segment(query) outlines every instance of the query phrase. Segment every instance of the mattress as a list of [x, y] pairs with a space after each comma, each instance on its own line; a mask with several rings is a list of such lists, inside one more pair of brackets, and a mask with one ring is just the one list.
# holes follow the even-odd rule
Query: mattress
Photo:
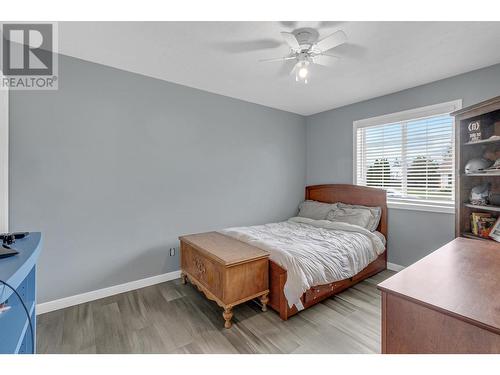
[[385, 251], [385, 238], [380, 232], [373, 232], [355, 225], [325, 220], [317, 220], [301, 217], [293, 217], [287, 221], [247, 227], [236, 227], [224, 229], [221, 233], [270, 252], [270, 259], [287, 271], [287, 279], [284, 289], [284, 293], [290, 307], [295, 305], [299, 311], [303, 309], [300, 298], [304, 292], [313, 286], [325, 284], [349, 278], [358, 273]]

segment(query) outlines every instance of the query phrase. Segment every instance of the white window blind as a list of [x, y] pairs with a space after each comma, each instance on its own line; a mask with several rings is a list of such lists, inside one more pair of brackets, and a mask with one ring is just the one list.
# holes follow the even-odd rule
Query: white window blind
[[454, 203], [454, 120], [448, 113], [434, 114], [425, 117], [421, 111], [418, 117], [390, 123], [385, 123], [373, 125], [355, 126], [354, 130], [355, 154], [355, 183], [359, 185], [383, 188], [387, 190], [389, 203], [395, 203], [441, 207], [452, 207]]

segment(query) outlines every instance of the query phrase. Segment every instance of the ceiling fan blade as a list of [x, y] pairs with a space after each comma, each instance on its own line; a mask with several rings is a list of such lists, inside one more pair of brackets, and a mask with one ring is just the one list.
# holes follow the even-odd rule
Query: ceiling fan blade
[[314, 64], [315, 64], [327, 67], [331, 67], [335, 65], [338, 59], [338, 57], [333, 55], [323, 54], [317, 54], [313, 59]]
[[225, 52], [234, 53], [244, 53], [249, 52], [276, 48], [282, 45], [282, 41], [278, 38], [274, 39], [266, 38], [251, 40], [239, 40], [219, 42], [213, 44], [215, 48]]
[[259, 62], [275, 62], [291, 60], [297, 58], [294, 56], [289, 56], [287, 57], [274, 58], [266, 59], [260, 59]]
[[318, 49], [323, 52], [329, 50], [342, 44], [346, 42], [347, 38], [346, 34], [342, 31], [340, 30], [324, 38], [316, 43], [315, 46]]
[[285, 41], [288, 45], [293, 51], [298, 51], [300, 50], [300, 46], [294, 34], [287, 32], [281, 32], [281, 34]]

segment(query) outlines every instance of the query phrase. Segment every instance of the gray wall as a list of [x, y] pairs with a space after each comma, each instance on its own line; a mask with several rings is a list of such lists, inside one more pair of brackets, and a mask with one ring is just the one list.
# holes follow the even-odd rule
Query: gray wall
[[[500, 94], [500, 64], [490, 67], [410, 89], [314, 115], [307, 118], [307, 184], [328, 183], [352, 183], [353, 121], [428, 105], [459, 99], [463, 99], [463, 106], [467, 106]], [[454, 215], [450, 214], [423, 212], [395, 209], [389, 209], [389, 233], [388, 237], [389, 261], [401, 265], [409, 265], [454, 238]]]
[[59, 63], [60, 75], [59, 90], [51, 92], [10, 92], [10, 216], [11, 230], [43, 231], [45, 242], [39, 265], [39, 303], [168, 272], [179, 268], [177, 255], [169, 258], [168, 247], [178, 246], [177, 237], [182, 234], [212, 230], [229, 226], [246, 225], [281, 220], [292, 216], [303, 197], [305, 181], [305, 119], [300, 116], [71, 58], [61, 55]]

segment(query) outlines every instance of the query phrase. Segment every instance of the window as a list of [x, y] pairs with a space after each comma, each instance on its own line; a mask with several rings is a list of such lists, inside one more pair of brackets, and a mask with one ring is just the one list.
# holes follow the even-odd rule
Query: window
[[454, 212], [454, 120], [448, 113], [461, 108], [461, 100], [354, 122], [354, 182], [359, 185], [383, 188], [388, 192], [388, 207], [445, 212]]

